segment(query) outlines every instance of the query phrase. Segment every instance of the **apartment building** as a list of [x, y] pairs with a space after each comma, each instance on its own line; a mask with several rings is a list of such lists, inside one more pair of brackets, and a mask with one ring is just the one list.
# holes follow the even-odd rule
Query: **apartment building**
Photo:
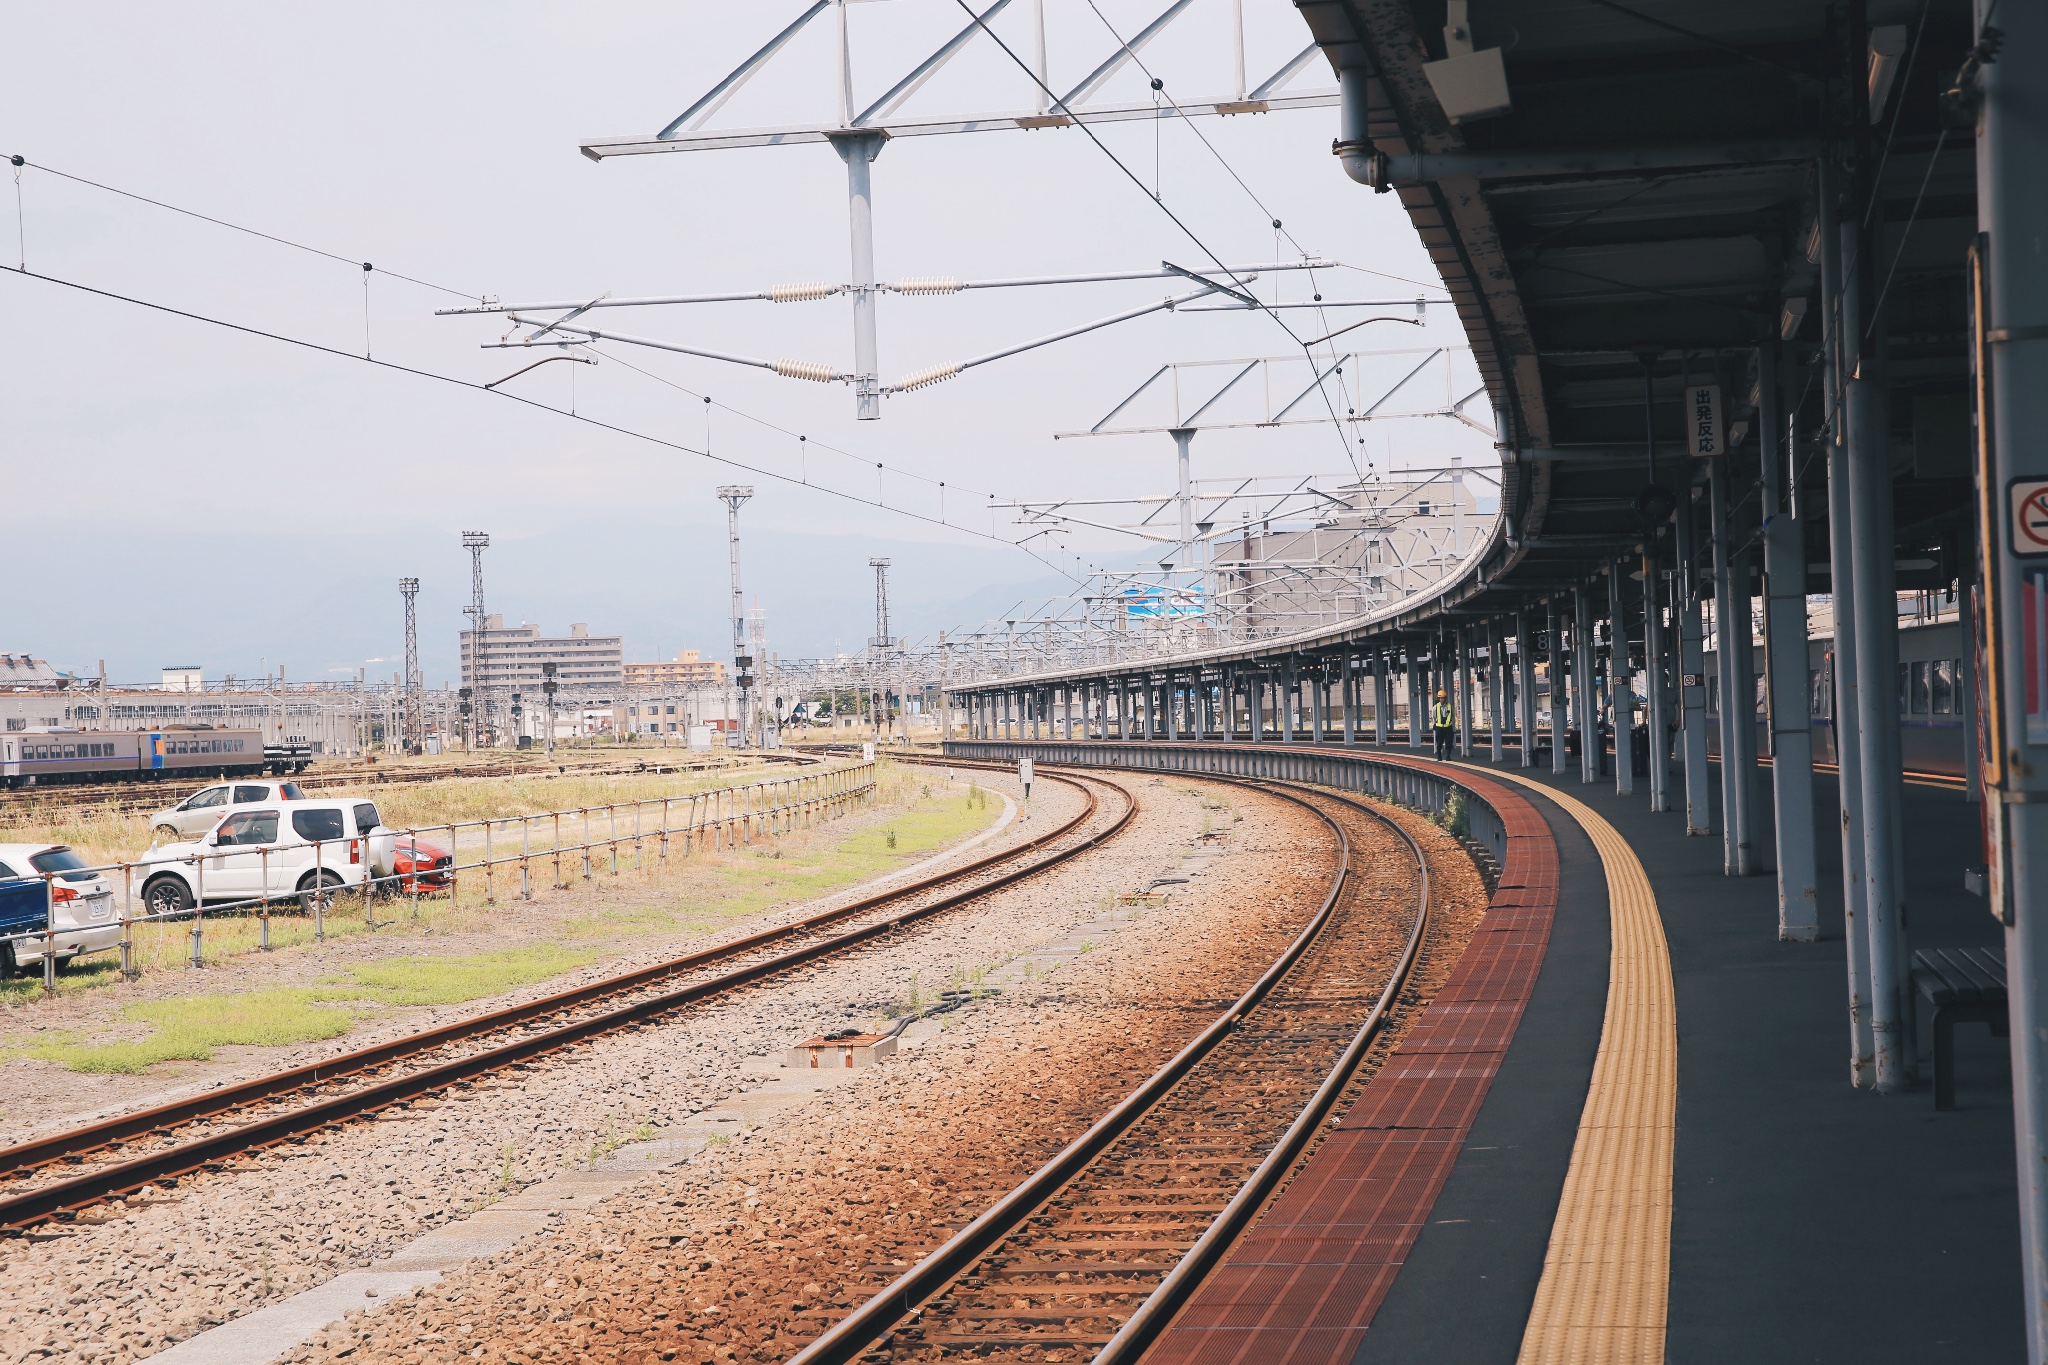
[[543, 677], [542, 663], [554, 662], [559, 688], [584, 697], [611, 697], [624, 691], [625, 683], [622, 636], [592, 636], [587, 623], [573, 623], [566, 637], [544, 637], [534, 624], [506, 627], [500, 614], [487, 616], [479, 649], [478, 632], [467, 630], [460, 632], [460, 661], [462, 686], [488, 688], [492, 693], [523, 692], [538, 698]]
[[702, 688], [713, 689], [726, 687], [727, 668], [721, 660], [702, 660], [698, 650], [680, 651], [675, 660], [643, 663], [629, 662], [623, 665], [624, 687], [636, 694], [651, 692], [684, 691]]

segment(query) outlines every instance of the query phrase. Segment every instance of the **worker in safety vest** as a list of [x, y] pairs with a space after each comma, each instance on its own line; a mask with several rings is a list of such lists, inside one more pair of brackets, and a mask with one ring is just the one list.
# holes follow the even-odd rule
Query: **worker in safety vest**
[[1435, 742], [1435, 751], [1437, 759], [1447, 759], [1452, 756], [1455, 715], [1447, 690], [1439, 690], [1431, 710], [1431, 721]]

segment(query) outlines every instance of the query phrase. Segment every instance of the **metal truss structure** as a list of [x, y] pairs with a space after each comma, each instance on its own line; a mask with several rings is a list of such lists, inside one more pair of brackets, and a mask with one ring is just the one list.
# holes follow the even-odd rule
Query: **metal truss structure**
[[820, 659], [773, 660], [765, 668], [764, 687], [780, 695], [806, 697], [921, 697], [928, 713], [948, 691], [1053, 671], [1168, 660], [1203, 650], [1285, 637], [1385, 611], [1429, 590], [1461, 568], [1491, 530], [1494, 515], [1478, 506], [1468, 481], [1493, 486], [1492, 473], [1451, 464], [1368, 479], [1243, 480], [1227, 491], [1199, 493], [1205, 503], [1247, 505], [1237, 525], [1223, 531], [1201, 524], [1202, 566], [1100, 570], [1067, 596], [1018, 604], [999, 618], [865, 652]]
[[[1247, 86], [1242, 0], [1232, 0], [1235, 88], [1186, 101], [1164, 93], [1164, 80], [1151, 80], [1152, 97], [1144, 103], [1093, 103], [1144, 48], [1186, 14], [1195, 0], [1174, 0], [1131, 38], [1120, 38], [1078, 83], [1058, 94], [1047, 57], [1045, 0], [1029, 3], [1033, 58], [1028, 64], [992, 25], [1013, 0], [995, 0], [864, 106], [857, 97], [849, 0], [817, 0], [656, 133], [587, 139], [580, 149], [589, 158], [822, 143], [830, 145], [846, 165], [852, 277], [844, 283], [804, 282], [750, 292], [629, 299], [595, 298], [482, 306], [445, 313], [505, 313], [516, 326], [496, 346], [577, 346], [600, 340], [643, 346], [760, 368], [791, 378], [853, 385], [858, 419], [879, 419], [883, 395], [918, 390], [980, 365], [1127, 320], [1222, 294], [1240, 308], [1257, 305], [1242, 289], [1263, 271], [1313, 269], [1334, 263], [1317, 261], [1188, 269], [1165, 262], [1158, 271], [980, 281], [930, 277], [886, 283], [875, 280], [871, 164], [892, 139], [999, 130], [1037, 130], [1101, 123], [1263, 113], [1284, 109], [1334, 106], [1336, 89], [1290, 92], [1289, 87], [1318, 53], [1310, 43], [1264, 80]], [[875, 300], [883, 292], [925, 297], [981, 289], [1179, 277], [1198, 288], [1045, 336], [968, 358], [926, 365], [885, 386], [880, 379]], [[841, 297], [851, 300], [854, 360], [851, 369], [827, 362], [750, 357], [698, 344], [603, 331], [580, 319], [595, 309], [756, 300], [784, 303]], [[721, 109], [829, 10], [836, 18], [836, 117], [830, 121], [727, 129], [710, 126]], [[903, 106], [976, 40], [999, 48], [1029, 94], [1026, 106], [1005, 111], [913, 117]]]

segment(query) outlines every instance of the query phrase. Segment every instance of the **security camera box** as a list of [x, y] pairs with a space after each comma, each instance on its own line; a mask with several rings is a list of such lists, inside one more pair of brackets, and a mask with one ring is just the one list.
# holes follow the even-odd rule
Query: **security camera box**
[[1423, 71], [1450, 123], [1456, 125], [1511, 112], [1511, 104], [1501, 51], [1495, 47], [1423, 64]]

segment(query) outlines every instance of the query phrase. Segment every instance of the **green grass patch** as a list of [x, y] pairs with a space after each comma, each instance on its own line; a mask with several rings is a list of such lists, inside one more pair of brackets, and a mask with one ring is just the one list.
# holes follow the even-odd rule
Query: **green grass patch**
[[676, 897], [655, 904], [603, 911], [565, 921], [561, 930], [571, 940], [605, 940], [632, 933], [706, 932], [777, 905], [812, 899], [883, 874], [944, 848], [992, 823], [990, 803], [941, 792], [917, 796], [889, 820], [809, 849], [793, 841], [767, 841], [725, 853], [716, 862], [690, 870], [688, 883]]
[[122, 1011], [131, 1022], [152, 1025], [153, 1031], [143, 1039], [93, 1043], [76, 1038], [24, 1048], [17, 1054], [54, 1062], [77, 1072], [138, 1074], [159, 1063], [177, 1060], [209, 1060], [215, 1048], [226, 1045], [280, 1046], [339, 1037], [356, 1022], [356, 1012], [321, 1002], [321, 992], [305, 989], [274, 990], [136, 1003]]
[[[120, 982], [120, 962], [117, 954], [101, 954], [90, 958], [80, 959], [56, 973], [56, 984], [59, 995], [73, 994]], [[21, 975], [10, 978], [0, 978], [0, 1002], [8, 1005], [25, 1004], [42, 998], [44, 988], [41, 962], [24, 964]]]
[[152, 1032], [140, 1039], [94, 1043], [74, 1035], [13, 1050], [12, 1055], [50, 1061], [77, 1072], [139, 1074], [164, 1061], [211, 1059], [216, 1048], [229, 1045], [277, 1047], [342, 1037], [370, 1008], [451, 1004], [493, 995], [592, 963], [598, 954], [547, 944], [468, 957], [406, 958], [361, 965], [310, 988], [288, 988], [135, 1003], [120, 1012], [129, 1023], [149, 1026]]
[[322, 998], [330, 1000], [368, 1000], [391, 1006], [447, 1005], [497, 994], [593, 963], [598, 955], [594, 951], [569, 949], [556, 944], [541, 944], [469, 957], [410, 957], [360, 965], [343, 974], [323, 979], [327, 988]]

